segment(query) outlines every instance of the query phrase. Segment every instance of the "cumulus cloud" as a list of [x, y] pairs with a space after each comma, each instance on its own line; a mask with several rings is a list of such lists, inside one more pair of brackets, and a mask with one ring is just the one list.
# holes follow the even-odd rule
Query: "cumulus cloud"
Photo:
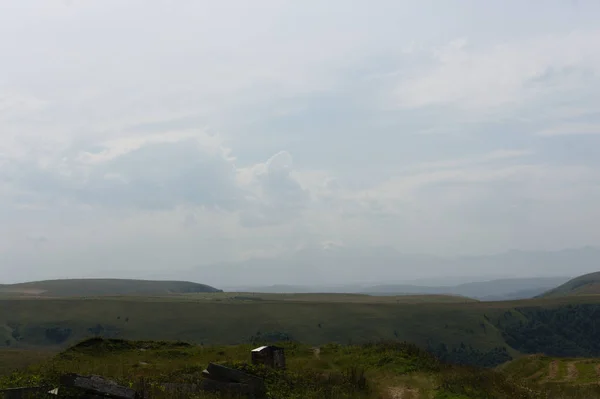
[[[181, 206], [203, 207], [215, 210], [239, 213], [243, 224], [247, 226], [271, 225], [285, 222], [298, 215], [309, 201], [309, 192], [300, 186], [293, 174], [293, 157], [285, 150], [270, 157], [267, 161], [244, 168], [238, 168], [230, 150], [220, 142], [218, 136], [202, 133], [178, 132], [144, 137], [134, 137], [98, 144], [94, 150], [79, 151], [77, 156], [72, 159], [63, 157], [44, 165], [11, 161], [3, 171], [4, 179], [12, 183], [14, 188], [23, 193], [24, 198], [38, 197], [55, 204], [59, 202], [111, 208], [158, 210], [174, 209]], [[195, 218], [191, 217], [184, 223], [189, 226]]]
[[287, 151], [281, 151], [270, 158], [263, 164], [256, 165], [243, 173], [247, 185], [253, 193], [250, 203], [252, 204], [249, 209], [244, 211], [241, 215], [241, 223], [246, 226], [254, 226], [276, 224], [297, 216], [308, 204], [310, 200], [309, 192], [300, 185], [293, 175], [293, 158]]

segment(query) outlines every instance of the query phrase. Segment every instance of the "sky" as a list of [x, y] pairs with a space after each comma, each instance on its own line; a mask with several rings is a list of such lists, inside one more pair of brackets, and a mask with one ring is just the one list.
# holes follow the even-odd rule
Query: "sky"
[[401, 1], [151, 0], [3, 0], [0, 4], [0, 275], [3, 282], [122, 273], [138, 276], [253, 258], [287, 256], [305, 248], [351, 247], [390, 247], [402, 253], [437, 255], [487, 254], [513, 250], [547, 250], [600, 245], [600, 56], [599, 1], [542, 0], [489, 2], [475, 0]]

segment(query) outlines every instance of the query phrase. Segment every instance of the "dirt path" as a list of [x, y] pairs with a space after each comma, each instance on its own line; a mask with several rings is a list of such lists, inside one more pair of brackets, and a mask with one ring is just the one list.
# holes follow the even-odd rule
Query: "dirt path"
[[417, 399], [419, 395], [418, 390], [400, 386], [398, 387], [393, 387], [389, 388], [388, 392], [390, 396], [388, 397], [391, 399]]
[[558, 373], [559, 364], [557, 360], [554, 360], [549, 364], [548, 369], [548, 375], [545, 380], [547, 381], [545, 382], [556, 380]]
[[577, 370], [576, 363], [578, 362], [569, 362], [567, 365], [567, 372], [566, 381], [571, 381], [576, 380], [579, 375], [578, 368]]

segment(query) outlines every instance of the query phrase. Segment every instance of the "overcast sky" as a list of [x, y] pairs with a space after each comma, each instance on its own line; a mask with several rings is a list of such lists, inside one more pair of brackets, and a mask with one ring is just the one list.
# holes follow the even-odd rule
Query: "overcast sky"
[[492, 253], [513, 249], [547, 250], [600, 244], [600, 3], [596, 0], [480, 1], [317, 0], [288, 1], [114, 0], [4, 0], [0, 2], [0, 270], [3, 281], [99, 274], [108, 271], [128, 271], [137, 275], [210, 263], [284, 254], [303, 248], [335, 244], [354, 247], [391, 246], [402, 252], [443, 255]]

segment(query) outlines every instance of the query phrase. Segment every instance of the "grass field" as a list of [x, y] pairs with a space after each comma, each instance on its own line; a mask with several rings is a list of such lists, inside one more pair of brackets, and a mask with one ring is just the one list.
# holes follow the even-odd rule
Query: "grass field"
[[[216, 293], [158, 297], [133, 297], [58, 299], [8, 298], [0, 299], [0, 342], [10, 341], [11, 345], [48, 345], [72, 342], [100, 332], [104, 335], [132, 339], [178, 339], [207, 344], [231, 344], [247, 342], [258, 334], [284, 333], [292, 339], [311, 344], [362, 342], [383, 339], [400, 339], [424, 345], [430, 340], [458, 344], [468, 338], [470, 342], [484, 348], [496, 346], [500, 340], [492, 325], [482, 328], [484, 308], [473, 307], [477, 302], [459, 297], [429, 296], [375, 297], [359, 295], [304, 294], [300, 295]], [[48, 328], [69, 329], [71, 335], [63, 342], [49, 340], [45, 333]]]
[[[343, 346], [330, 343], [317, 349], [306, 345], [284, 343], [288, 370], [277, 373], [262, 369], [251, 368], [250, 370], [266, 378], [269, 398], [338, 399], [342, 398], [385, 399], [402, 399], [433, 398], [440, 399], [499, 398], [542, 398], [541, 393], [531, 390], [525, 383], [510, 381], [503, 374], [486, 370], [470, 369], [442, 364], [432, 356], [409, 344], [389, 343]], [[178, 343], [144, 341], [140, 342], [92, 340], [70, 349], [26, 369], [0, 377], [0, 388], [44, 384], [55, 385], [60, 375], [65, 373], [96, 374], [112, 379], [124, 385], [138, 388], [143, 384], [156, 397], [172, 397], [159, 389], [160, 385], [167, 382], [194, 383], [209, 362], [223, 363], [235, 367], [242, 367], [249, 359], [250, 345], [205, 347]], [[197, 397], [216, 397], [201, 395]]]
[[[0, 374], [0, 388], [42, 385], [56, 386], [60, 375], [73, 372], [86, 375], [101, 375], [123, 385], [145, 390], [153, 398], [177, 397], [161, 388], [163, 383], [195, 383], [210, 361], [246, 370], [266, 379], [268, 398], [337, 399], [521, 399], [564, 398], [589, 399], [600, 398], [600, 386], [596, 383], [588, 383], [600, 359], [562, 359], [555, 371], [553, 363], [557, 360], [533, 356], [509, 363], [495, 371], [444, 364], [431, 355], [410, 344], [395, 342], [355, 345], [328, 344], [317, 347], [295, 343], [283, 343], [286, 355], [287, 370], [278, 372], [248, 365], [252, 345], [222, 346], [200, 346], [179, 342], [90, 339], [52, 357], [44, 356], [28, 367], [10, 373]], [[580, 374], [577, 379], [569, 380], [572, 361], [577, 362]], [[199, 394], [197, 398], [216, 398], [219, 396]], [[566, 366], [564, 372], [559, 372], [562, 363]], [[544, 380], [557, 373], [552, 381]], [[551, 370], [544, 374], [539, 374], [539, 370]], [[28, 350], [13, 353], [29, 354]]]
[[[506, 343], [503, 327], [528, 322], [518, 308], [530, 308], [547, 310], [580, 304], [600, 304], [600, 296], [542, 299], [502, 302], [479, 302], [459, 297], [445, 296], [419, 296], [373, 297], [365, 295], [330, 294], [292, 294], [200, 293], [162, 296], [140, 296], [64, 298], [5, 297], [0, 300], [0, 348], [41, 348], [57, 350], [84, 338], [98, 335], [111, 338], [163, 340], [183, 340], [197, 344], [212, 345], [246, 344], [250, 342], [292, 340], [310, 345], [321, 345], [332, 342], [345, 344], [391, 340], [407, 341], [425, 348], [444, 344], [450, 351], [465, 345], [477, 351], [489, 352], [503, 346], [513, 358], [521, 354]], [[560, 346], [560, 340], [570, 338], [563, 336], [555, 340]], [[450, 354], [464, 359], [466, 354]], [[478, 358], [479, 355], [471, 353], [467, 357]], [[491, 364], [485, 358], [480, 364]], [[586, 320], [586, 313], [579, 320]]]
[[22, 349], [0, 349], [0, 375], [4, 375], [16, 369], [21, 369], [34, 364], [37, 364], [54, 356], [56, 352], [51, 350], [29, 349], [30, 350]]

